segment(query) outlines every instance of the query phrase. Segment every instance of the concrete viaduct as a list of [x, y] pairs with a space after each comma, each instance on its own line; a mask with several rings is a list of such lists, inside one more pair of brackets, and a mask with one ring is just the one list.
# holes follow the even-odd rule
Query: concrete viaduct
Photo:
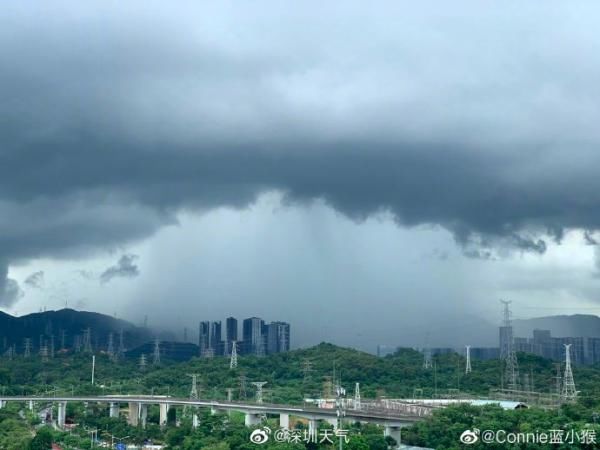
[[[65, 424], [67, 402], [107, 403], [110, 417], [118, 417], [122, 403], [128, 405], [128, 423], [133, 426], [146, 426], [148, 405], [158, 405], [160, 413], [160, 425], [165, 426], [167, 422], [167, 414], [170, 408], [176, 406], [187, 406], [195, 408], [209, 408], [213, 413], [235, 411], [245, 413], [245, 423], [248, 427], [259, 425], [264, 414], [279, 416], [279, 425], [283, 428], [289, 428], [291, 416], [308, 420], [309, 433], [317, 434], [319, 420], [325, 421], [337, 428], [337, 411], [332, 409], [274, 404], [262, 404], [227, 401], [195, 400], [162, 396], [128, 395], [109, 395], [107, 396], [11, 396], [0, 397], [0, 408], [5, 406], [7, 402], [26, 402], [32, 410], [34, 402], [56, 403], [58, 407], [57, 425], [62, 429]], [[345, 409], [345, 420], [352, 422], [358, 421], [378, 424], [384, 427], [384, 435], [393, 437], [399, 444], [401, 428], [423, 419], [431, 413], [432, 407], [412, 404], [407, 404], [401, 408], [387, 409], [368, 408], [362, 409]], [[198, 426], [198, 416], [194, 414], [194, 426]]]

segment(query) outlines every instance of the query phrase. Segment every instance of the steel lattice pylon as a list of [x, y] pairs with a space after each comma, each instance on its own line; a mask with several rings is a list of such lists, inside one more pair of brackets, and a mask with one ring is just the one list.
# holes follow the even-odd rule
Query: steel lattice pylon
[[512, 330], [512, 323], [511, 318], [512, 314], [509, 306], [511, 301], [500, 300], [504, 306], [503, 311], [503, 338], [501, 344], [501, 356], [503, 357], [505, 365], [504, 375], [504, 379], [508, 389], [511, 390], [518, 390], [519, 382], [518, 363], [514, 346], [514, 340]]
[[564, 378], [561, 395], [564, 401], [572, 401], [576, 398], [577, 394], [571, 366], [570, 350], [571, 344], [564, 344], [565, 350], [565, 367]]

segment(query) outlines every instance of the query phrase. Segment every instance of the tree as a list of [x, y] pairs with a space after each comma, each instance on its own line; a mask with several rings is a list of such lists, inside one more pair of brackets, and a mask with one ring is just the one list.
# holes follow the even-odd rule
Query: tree
[[47, 427], [44, 427], [39, 429], [36, 435], [30, 443], [29, 446], [29, 450], [49, 450], [52, 446], [53, 439], [53, 435], [51, 429]]

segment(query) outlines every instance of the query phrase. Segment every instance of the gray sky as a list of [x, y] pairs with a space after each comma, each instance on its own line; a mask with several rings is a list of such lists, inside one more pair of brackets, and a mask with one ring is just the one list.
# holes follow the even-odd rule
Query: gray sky
[[421, 343], [429, 329], [432, 335], [453, 323], [455, 340], [469, 340], [470, 329], [498, 322], [500, 297], [514, 299], [516, 316], [599, 311], [596, 239], [600, 239], [600, 153], [600, 35], [595, 31], [600, 5], [590, 2], [427, 3], [391, 2], [368, 8], [364, 3], [280, 2], [167, 4], [146, 2], [60, 2], [50, 5], [22, 2], [2, 8], [0, 27], [0, 306], [16, 314], [65, 305], [111, 313], [138, 321], [147, 313], [151, 323], [168, 327], [196, 327], [197, 320], [252, 315], [291, 321], [297, 345], [327, 340], [368, 347], [380, 343]]

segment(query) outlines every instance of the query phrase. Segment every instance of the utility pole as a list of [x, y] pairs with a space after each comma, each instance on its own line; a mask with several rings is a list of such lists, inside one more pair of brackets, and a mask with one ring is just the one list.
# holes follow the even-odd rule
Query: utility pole
[[572, 344], [564, 344], [565, 350], [565, 367], [563, 387], [562, 392], [562, 396], [563, 400], [568, 401], [573, 401], [576, 399], [577, 393], [573, 376], [571, 365], [570, 349]]
[[91, 384], [94, 385], [95, 371], [95, 355], [92, 355], [92, 365], [91, 380]]
[[[344, 401], [344, 397], [346, 396], [346, 392], [344, 388], [340, 384], [336, 384], [336, 411], [338, 422], [338, 430], [343, 430], [343, 419], [346, 415]], [[340, 434], [339, 441], [339, 449], [342, 450], [343, 448], [343, 439]], [[358, 382], [356, 385], [358, 389]], [[359, 390], [358, 392], [360, 397]]]
[[471, 346], [470, 345], [466, 345], [466, 361], [465, 374], [468, 374], [472, 372], [471, 364], [470, 351]]

